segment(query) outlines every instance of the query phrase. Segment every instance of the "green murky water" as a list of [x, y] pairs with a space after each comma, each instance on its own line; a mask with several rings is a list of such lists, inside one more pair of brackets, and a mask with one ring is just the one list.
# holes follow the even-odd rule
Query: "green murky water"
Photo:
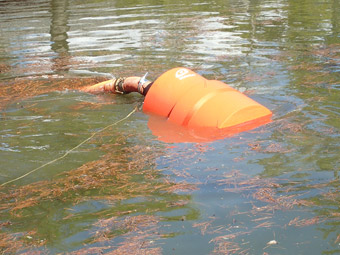
[[[340, 6], [339, 0], [191, 1], [71, 1], [66, 0], [10, 1], [0, 0], [0, 182], [4, 183], [30, 172], [30, 175], [0, 188], [0, 254], [338, 254], [340, 250], [339, 144], [340, 112]], [[166, 143], [157, 139], [148, 127], [149, 117], [140, 111], [101, 132], [97, 131], [122, 119], [144, 100], [138, 95], [90, 95], [79, 92], [76, 88], [111, 76], [143, 75], [147, 70], [154, 79], [167, 69], [183, 65], [210, 79], [218, 79], [247, 94], [273, 111], [273, 122], [254, 130], [209, 143]], [[63, 157], [71, 149], [95, 133], [99, 132], [92, 139]], [[61, 159], [35, 171], [31, 171], [57, 158]]]

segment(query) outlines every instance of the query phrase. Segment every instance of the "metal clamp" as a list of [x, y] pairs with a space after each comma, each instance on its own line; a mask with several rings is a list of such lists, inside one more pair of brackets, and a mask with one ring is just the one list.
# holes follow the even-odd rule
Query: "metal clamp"
[[119, 78], [115, 80], [114, 85], [114, 89], [115, 93], [120, 94], [126, 94], [128, 93], [124, 91], [123, 86], [123, 85], [125, 78]]
[[148, 74], [148, 73], [147, 71], [143, 77], [142, 77], [138, 83], [138, 84], [137, 88], [139, 93], [142, 94], [142, 93], [141, 89], [146, 82], [148, 82], [148, 80], [146, 78]]

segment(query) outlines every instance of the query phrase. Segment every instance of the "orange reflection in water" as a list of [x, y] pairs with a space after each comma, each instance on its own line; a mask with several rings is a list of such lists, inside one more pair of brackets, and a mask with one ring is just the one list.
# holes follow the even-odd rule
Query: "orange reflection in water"
[[154, 115], [149, 115], [148, 127], [149, 127], [153, 135], [157, 137], [158, 140], [168, 143], [173, 143], [190, 142], [194, 143], [209, 142], [222, 139], [228, 137], [230, 137], [241, 132], [248, 131], [256, 128], [263, 125], [271, 122], [271, 115], [269, 115], [244, 123], [235, 126], [222, 129], [215, 128], [205, 127], [190, 128], [178, 125], [167, 120], [166, 118]]

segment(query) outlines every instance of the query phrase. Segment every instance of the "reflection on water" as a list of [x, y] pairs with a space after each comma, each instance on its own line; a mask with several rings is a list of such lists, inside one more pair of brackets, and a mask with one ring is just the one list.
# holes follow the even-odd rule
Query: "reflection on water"
[[51, 25], [50, 29], [51, 39], [52, 44], [51, 47], [53, 51], [59, 54], [68, 54], [69, 50], [67, 38], [68, 39], [67, 31], [68, 32], [69, 31], [68, 20], [69, 16], [68, 5], [68, 0], [64, 0], [66, 1], [51, 1]]
[[63, 1], [58, 0], [54, 1], [51, 1], [51, 7], [50, 11], [52, 16], [51, 17], [50, 36], [51, 34], [51, 49], [58, 55], [53, 60], [54, 64], [53, 65], [52, 70], [58, 71], [62, 70], [67, 72], [70, 68], [69, 54], [68, 37], [69, 26], [68, 23], [69, 15], [68, 4], [68, 0]]
[[[63, 159], [41, 169], [14, 183], [0, 188], [0, 251], [5, 254], [46, 253], [55, 254], [337, 254], [340, 250], [339, 172], [340, 84], [339, 1], [239, 1], [235, 0], [207, 2], [201, 1], [99, 1], [0, 1], [0, 183], [22, 175], [60, 156], [96, 132], [96, 136]], [[179, 66], [187, 66], [208, 78], [222, 80], [274, 111], [273, 122], [259, 128], [212, 142], [173, 143], [159, 141], [153, 134], [169, 135], [174, 130], [164, 127], [156, 132], [150, 127], [152, 120], [140, 111], [121, 123], [103, 132], [97, 131], [123, 118], [144, 100], [138, 95], [89, 95], [75, 91], [79, 87], [95, 83], [111, 76], [143, 75], [147, 70], [154, 79], [166, 70]], [[186, 134], [175, 131], [176, 135], [188, 138]]]
[[168, 143], [184, 143], [188, 142], [195, 143], [204, 143], [218, 140], [233, 136], [239, 133], [251, 130], [263, 125], [267, 124], [271, 122], [271, 116], [267, 116], [250, 121], [237, 125], [227, 128], [212, 128], [202, 127], [190, 128], [182, 126], [172, 123], [166, 119], [158, 116], [150, 115], [148, 122], [148, 126], [154, 136], [156, 136], [158, 140]]

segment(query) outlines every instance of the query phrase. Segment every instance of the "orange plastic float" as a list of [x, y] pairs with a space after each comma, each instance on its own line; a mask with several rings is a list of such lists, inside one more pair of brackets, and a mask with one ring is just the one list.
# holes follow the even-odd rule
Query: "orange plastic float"
[[[272, 112], [268, 109], [245, 95], [222, 82], [214, 80], [208, 80], [196, 73], [186, 68], [179, 67], [169, 70], [160, 76], [153, 84], [145, 97], [143, 109], [144, 112], [166, 117], [168, 121], [183, 126], [196, 129], [201, 131], [205, 128], [229, 129], [234, 131], [231, 133], [238, 133], [234, 130], [241, 130], [237, 132], [251, 129], [263, 124], [269, 122]], [[159, 128], [156, 132], [161, 131]]]

